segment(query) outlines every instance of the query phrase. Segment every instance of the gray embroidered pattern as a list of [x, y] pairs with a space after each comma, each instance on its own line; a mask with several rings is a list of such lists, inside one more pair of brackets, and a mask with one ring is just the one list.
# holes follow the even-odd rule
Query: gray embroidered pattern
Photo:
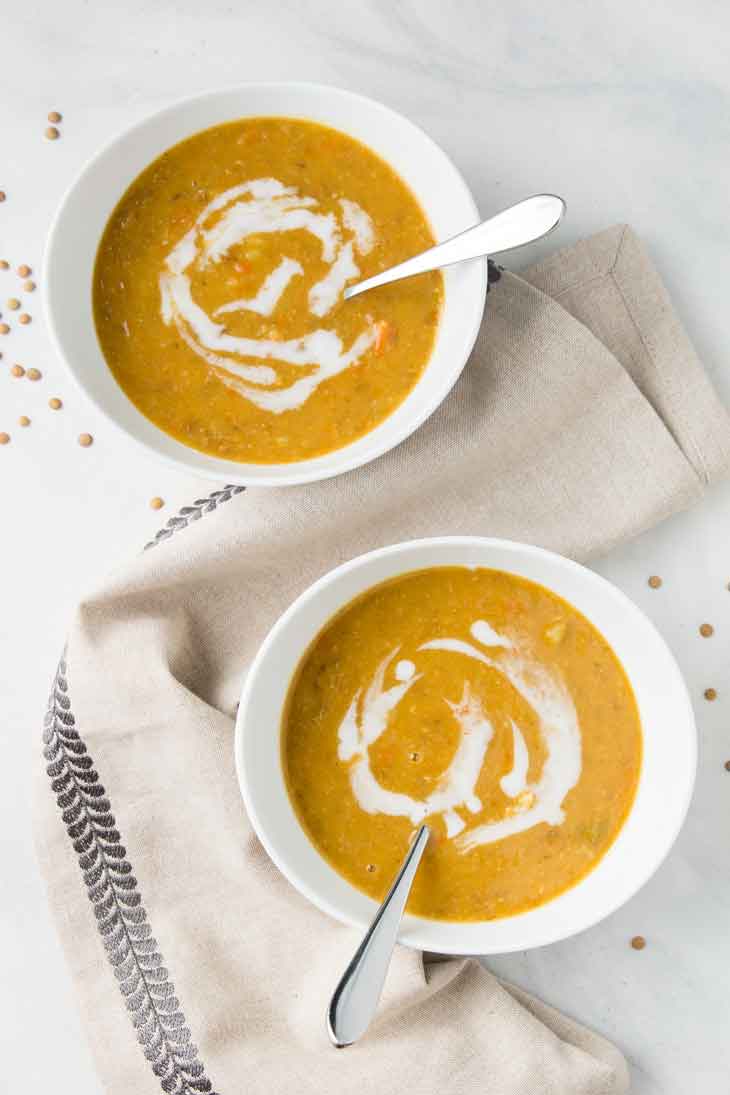
[[244, 491], [245, 487], [237, 485], [227, 485], [223, 488], [215, 491], [205, 498], [196, 500], [192, 505], [182, 507], [176, 516], [170, 519], [163, 528], [158, 531], [152, 541], [146, 544], [144, 550], [148, 550], [172, 536], [177, 531], [200, 519], [203, 515], [212, 512], [221, 504], [229, 500], [236, 495]]
[[[195, 1046], [160, 950], [147, 919], [140, 892], [109, 802], [90, 753], [77, 730], [69, 699], [66, 664], [62, 656], [55, 676], [44, 722], [43, 741], [46, 769], [67, 831], [75, 850], [102, 940], [140, 1044], [163, 1090], [170, 1095], [216, 1095]], [[179, 511], [146, 547], [153, 547], [245, 489], [231, 484]]]

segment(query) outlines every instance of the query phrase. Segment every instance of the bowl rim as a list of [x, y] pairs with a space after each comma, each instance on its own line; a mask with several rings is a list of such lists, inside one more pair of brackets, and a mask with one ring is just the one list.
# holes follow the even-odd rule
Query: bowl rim
[[[684, 742], [688, 756], [684, 793], [680, 799], [673, 798], [674, 815], [672, 827], [663, 830], [650, 866], [627, 890], [603, 904], [576, 929], [546, 931], [537, 942], [526, 943], [519, 939], [494, 949], [477, 951], [460, 947], [447, 940], [439, 940], [438, 944], [423, 931], [443, 924], [445, 929], [513, 921], [524, 913], [494, 921], [441, 921], [405, 914], [398, 942], [414, 949], [462, 956], [510, 953], [545, 946], [583, 933], [605, 919], [630, 900], [653, 876], [671, 851], [685, 821], [695, 788], [698, 754], [698, 735], [691, 698], [683, 675], [667, 642], [643, 610], [620, 589], [597, 572], [561, 554], [533, 545], [496, 537], [457, 535], [419, 538], [388, 545], [364, 552], [324, 573], [299, 594], [276, 620], [259, 646], [244, 680], [236, 719], [233, 747], [235, 768], [241, 795], [250, 823], [272, 862], [287, 880], [316, 907], [335, 920], [363, 930], [371, 921], [341, 908], [311, 885], [296, 863], [286, 861], [270, 838], [256, 805], [243, 760], [247, 715], [259, 671], [292, 619], [325, 588], [341, 577], [377, 559], [432, 547], [478, 547], [516, 552], [520, 555], [542, 557], [587, 581], [622, 607], [641, 618], [653, 634], [662, 653], [673, 670], [678, 695], [683, 707], [681, 718], [686, 729]], [[631, 807], [606, 855], [611, 851], [630, 818], [638, 797], [638, 787]], [[590, 871], [564, 893], [578, 889], [604, 859], [605, 854]], [[415, 562], [397, 573], [404, 574], [420, 569]], [[645, 734], [643, 728], [642, 772], [646, 753]], [[373, 916], [379, 904], [368, 897]], [[354, 598], [350, 597], [340, 602], [340, 610]], [[384, 579], [378, 579], [364, 589], [376, 587]], [[345, 883], [359, 895], [358, 889], [345, 879]], [[306, 652], [306, 643], [299, 655], [300, 660]], [[537, 909], [551, 906], [549, 900]], [[619, 660], [627, 676], [629, 669]], [[313, 843], [299, 823], [306, 839]]]
[[[458, 380], [472, 353], [483, 320], [488, 284], [487, 260], [473, 260], [482, 273], [475, 295], [471, 327], [464, 336], [461, 365], [452, 372], [443, 370], [444, 381], [437, 385], [431, 396], [392, 437], [385, 437], [360, 454], [337, 461], [336, 457], [372, 434], [392, 416], [405, 401], [371, 431], [341, 447], [307, 460], [282, 464], [252, 464], [211, 457], [211, 466], [193, 467], [184, 456], [188, 449], [200, 457], [211, 456], [178, 442], [180, 455], [163, 451], [135, 434], [109, 411], [84, 382], [66, 350], [58, 330], [55, 280], [51, 272], [60, 233], [69, 206], [77, 189], [118, 143], [156, 123], [161, 123], [184, 108], [228, 95], [287, 90], [344, 98], [387, 116], [410, 128], [435, 153], [440, 156], [453, 175], [453, 180], [476, 223], [480, 218], [476, 202], [461, 172], [448, 154], [422, 127], [402, 113], [371, 97], [339, 87], [314, 81], [254, 81], [225, 85], [196, 94], [177, 98], [160, 109], [145, 114], [130, 125], [122, 127], [87, 159], [65, 191], [52, 219], [46, 238], [41, 266], [41, 299], [53, 348], [76, 386], [115, 430], [159, 460], [181, 471], [214, 481], [245, 486], [278, 487], [295, 486], [330, 479], [362, 467], [395, 448], [417, 431], [445, 400]], [[296, 468], [331, 457], [337, 464], [331, 468]], [[355, 138], [365, 145], [401, 176], [384, 155], [360, 138]], [[147, 418], [156, 431], [168, 438], [173, 437]], [[287, 117], [306, 119], [306, 114], [293, 113]], [[136, 412], [143, 414], [124, 393]], [[418, 388], [420, 377], [411, 392]]]

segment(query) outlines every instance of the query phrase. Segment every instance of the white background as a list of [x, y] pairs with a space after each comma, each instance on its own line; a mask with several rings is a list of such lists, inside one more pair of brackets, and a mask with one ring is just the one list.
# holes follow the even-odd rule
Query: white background
[[[461, 167], [485, 215], [537, 189], [562, 193], [570, 208], [561, 243], [627, 219], [647, 241], [691, 336], [725, 400], [730, 401], [727, 321], [729, 292], [730, 8], [710, 0], [514, 2], [282, 2], [228, 4], [213, 0], [103, 2], [3, 0], [0, 9], [0, 190], [0, 257], [39, 269], [46, 230], [61, 195], [86, 159], [118, 129], [180, 96], [247, 80], [292, 78], [332, 83], [378, 97], [424, 126]], [[99, 1092], [36, 867], [31, 836], [30, 768], [37, 761], [44, 700], [73, 605], [88, 583], [143, 544], [166, 516], [210, 487], [157, 464], [109, 430], [69, 382], [50, 349], [36, 292], [32, 324], [0, 339], [0, 428], [13, 436], [0, 451], [0, 711], [0, 865], [4, 890], [0, 907], [0, 1032], [3, 1090]], [[647, 611], [671, 644], [687, 676], [697, 711], [701, 743], [699, 783], [688, 823], [670, 859], [637, 897], [602, 925], [562, 945], [491, 961], [491, 967], [616, 1040], [630, 1058], [638, 1095], [725, 1092], [730, 1068], [727, 991], [730, 974], [730, 774], [722, 766], [730, 754], [730, 591], [730, 485], [723, 485], [690, 513], [681, 515], [596, 564]], [[50, 144], [42, 135], [49, 109], [63, 112], [62, 140]], [[11, 378], [8, 367], [16, 361], [44, 372], [38, 384]], [[18, 287], [14, 274], [0, 272], [0, 310]], [[643, 953], [631, 951], [628, 939], [639, 932], [649, 940]], [[82, 450], [74, 439], [83, 430], [95, 435], [94, 447]], [[713, 639], [697, 636], [703, 619], [716, 625]], [[157, 493], [168, 503], [160, 516], [147, 503]], [[651, 572], [665, 578], [660, 592], [646, 588]], [[701, 698], [708, 685], [721, 693], [713, 705]], [[48, 410], [51, 395], [64, 399], [63, 412]], [[20, 413], [33, 419], [26, 431], [16, 425]]]

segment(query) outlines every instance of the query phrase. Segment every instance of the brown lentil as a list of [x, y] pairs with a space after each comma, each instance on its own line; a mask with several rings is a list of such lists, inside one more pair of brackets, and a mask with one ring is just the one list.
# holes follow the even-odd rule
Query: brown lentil
[[9, 268], [9, 264], [6, 260], [2, 259], [1, 261], [0, 259], [0, 269], [2, 270], [6, 270]]
[[24, 415], [20, 415], [18, 422], [21, 427], [25, 427], [29, 426], [31, 422], [30, 418]]
[[26, 280], [23, 285], [23, 290], [26, 292], [33, 292], [36, 287], [35, 283], [31, 280]]
[[631, 939], [631, 947], [636, 950], [643, 950], [646, 945], [646, 941], [643, 936], [637, 935]]
[[160, 510], [164, 505], [164, 500], [160, 497], [155, 495], [150, 501], [150, 505], [153, 510]]
[[46, 128], [45, 133], [46, 138], [50, 140], [55, 140], [59, 138], [60, 134], [59, 130], [54, 126], [50, 126]]
[[7, 307], [11, 310], [16, 310], [20, 308], [20, 301], [16, 298], [10, 298], [7, 302]]
[[8, 334], [10, 330], [10, 328], [8, 324], [4, 323], [0, 323], [0, 334]]
[[730, 771], [730, 760], [726, 761], [724, 766], [727, 771]]
[[4, 445], [9, 443], [10, 439], [10, 435], [5, 432], [0, 432], [0, 445]]
[[25, 278], [29, 277], [32, 272], [31, 267], [26, 264], [21, 264], [17, 269], [17, 273], [21, 278]]
[[23, 313], [19, 315], [19, 324], [25, 325], [31, 322], [31, 317], [28, 313]]
[[655, 575], [651, 575], [648, 580], [648, 585], [653, 589], [659, 589], [662, 585], [662, 577]]
[[25, 370], [23, 366], [19, 364], [14, 364], [10, 371], [12, 376], [19, 378], [25, 375]]
[[49, 401], [49, 407], [54, 410], [61, 409], [63, 405], [61, 400], [56, 397], [52, 397]]
[[4, 191], [0, 191], [0, 202], [2, 202], [6, 200], [6, 195]]
[[699, 628], [699, 632], [702, 637], [711, 637], [714, 633], [714, 629], [712, 625], [708, 623], [702, 623]]
[[50, 111], [47, 116], [47, 120], [52, 123], [58, 123], [62, 121], [62, 116], [59, 112], [55, 111]]
[[707, 688], [704, 692], [704, 698], [708, 701], [714, 701], [717, 697], [717, 693], [716, 689], [712, 688]]
[[41, 379], [42, 375], [41, 371], [36, 368], [31, 368], [27, 370], [27, 376], [29, 380], [33, 381], [37, 381]]
[[78, 438], [78, 443], [83, 447], [90, 447], [93, 443], [93, 436], [87, 433], [81, 433]]

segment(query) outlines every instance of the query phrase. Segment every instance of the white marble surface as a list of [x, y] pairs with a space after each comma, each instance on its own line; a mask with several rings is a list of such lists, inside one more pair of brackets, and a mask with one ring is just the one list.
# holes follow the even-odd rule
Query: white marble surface
[[[260, 4], [193, 0], [27, 1], [2, 7], [0, 190], [0, 257], [38, 267], [51, 213], [79, 167], [112, 132], [176, 97], [224, 84], [266, 78], [308, 79], [336, 84], [376, 96], [421, 123], [450, 153], [466, 175], [484, 214], [539, 188], [564, 193], [571, 211], [561, 239], [567, 242], [618, 220], [629, 220], [647, 240], [692, 337], [723, 395], [730, 401], [730, 365], [727, 358], [728, 152], [730, 142], [729, 8], [711, 0], [620, 0], [543, 5], [525, 2], [297, 2]], [[48, 343], [36, 300], [33, 324], [0, 340], [0, 428], [14, 435], [0, 455], [2, 489], [0, 679], [2, 693], [0, 857], [4, 892], [0, 906], [2, 1087], [9, 1091], [73, 1090], [75, 1095], [99, 1093], [34, 861], [30, 827], [30, 771], [48, 684], [73, 604], [89, 582], [146, 540], [160, 522], [147, 503], [154, 493], [167, 499], [166, 516], [205, 487], [155, 463], [112, 433], [69, 384]], [[648, 611], [670, 642], [687, 676], [696, 704], [701, 740], [700, 780], [688, 824], [669, 859], [640, 894], [602, 925], [561, 945], [490, 962], [493, 968], [615, 1039], [631, 1060], [635, 1093], [650, 1095], [724, 1092], [730, 1067], [726, 991], [730, 970], [730, 775], [722, 766], [730, 754], [730, 591], [730, 485], [725, 485], [689, 514], [681, 515], [596, 564]], [[11, 379], [7, 366], [16, 360], [44, 371], [40, 384]], [[64, 113], [60, 142], [43, 140], [46, 112], [55, 108]], [[717, 627], [712, 640], [699, 639], [696, 626], [706, 618]], [[649, 940], [642, 954], [630, 950], [627, 940], [638, 932]], [[83, 429], [97, 438], [89, 451], [74, 442]], [[0, 301], [9, 296], [13, 278], [0, 272]], [[649, 573], [665, 577], [660, 592], [646, 588]], [[61, 414], [46, 409], [51, 394], [65, 399]], [[714, 705], [701, 699], [708, 684], [721, 692]], [[34, 422], [22, 432], [15, 422], [25, 412]]]

